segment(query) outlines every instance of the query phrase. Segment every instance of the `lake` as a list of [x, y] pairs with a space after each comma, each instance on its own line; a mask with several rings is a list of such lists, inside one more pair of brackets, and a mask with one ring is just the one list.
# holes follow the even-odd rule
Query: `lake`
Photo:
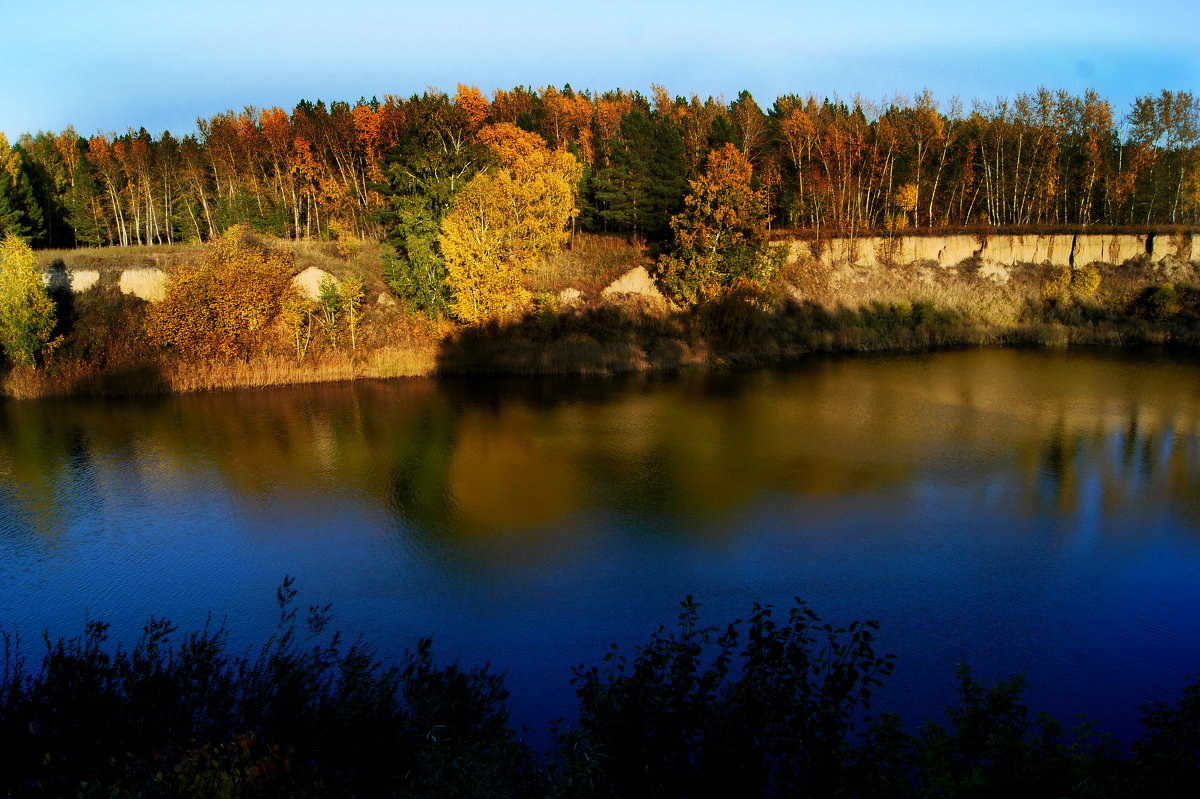
[[131, 639], [150, 614], [170, 617], [185, 629], [225, 616], [239, 648], [264, 639], [275, 621], [274, 588], [292, 574], [304, 603], [333, 602], [336, 626], [395, 654], [429, 634], [440, 657], [505, 670], [515, 719], [543, 743], [550, 719], [575, 714], [570, 667], [598, 663], [612, 641], [630, 648], [673, 619], [684, 596], [695, 595], [705, 620], [720, 624], [746, 614], [754, 601], [785, 605], [800, 596], [828, 621], [880, 620], [880, 649], [898, 654], [897, 668], [875, 707], [900, 712], [911, 723], [936, 715], [955, 697], [957, 663], [990, 680], [1021, 671], [1030, 680], [1029, 703], [1066, 721], [1083, 712], [1128, 740], [1136, 734], [1139, 703], [1176, 697], [1188, 675], [1200, 669], [1200, 358], [1150, 352], [976, 350], [917, 355], [814, 360], [790, 370], [598, 379], [388, 381], [114, 401], [83, 399], [0, 404], [0, 627], [21, 633], [27, 653], [38, 653], [41, 633], [76, 635], [87, 618], [110, 621], [117, 638]]

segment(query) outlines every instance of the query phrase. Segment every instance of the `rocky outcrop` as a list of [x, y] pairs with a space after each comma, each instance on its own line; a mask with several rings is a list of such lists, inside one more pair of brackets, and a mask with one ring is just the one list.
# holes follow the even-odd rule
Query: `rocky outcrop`
[[1011, 235], [985, 237], [978, 257], [984, 261], [1006, 266], [1021, 264], [1044, 264], [1070, 267], [1075, 236], [1055, 234], [1056, 235]]
[[980, 253], [982, 246], [979, 237], [972, 235], [951, 235], [940, 239], [943, 245], [934, 259], [940, 264], [955, 266], [976, 257]]
[[337, 281], [330, 273], [317, 267], [308, 267], [292, 278], [292, 284], [304, 298], [314, 302], [320, 300], [320, 285], [326, 279], [333, 280], [336, 285]]
[[1148, 237], [1137, 235], [1081, 235], [1075, 237], [1074, 266], [1084, 266], [1096, 263], [1113, 264], [1123, 264], [1131, 260], [1147, 255], [1148, 249]]
[[558, 293], [556, 299], [559, 306], [569, 306], [582, 304], [585, 298], [581, 291], [573, 287], [569, 287], [562, 290]]
[[96, 270], [73, 270], [68, 275], [70, 289], [74, 292], [83, 292], [97, 285], [100, 280], [100, 273]]
[[100, 273], [96, 270], [69, 270], [64, 267], [50, 267], [50, 269], [42, 273], [43, 284], [52, 292], [68, 290], [75, 293], [80, 293], [89, 289], [98, 284], [100, 279]]
[[133, 295], [149, 302], [156, 302], [162, 300], [165, 295], [166, 281], [166, 274], [162, 270], [153, 268], [137, 268], [124, 270], [119, 277], [119, 288], [122, 293]]
[[1156, 235], [1151, 239], [1150, 254], [1151, 260], [1158, 263], [1169, 260], [1178, 263], [1191, 262], [1195, 254], [1193, 237], [1185, 235], [1170, 236], [1164, 235]]
[[626, 294], [638, 295], [652, 298], [666, 302], [666, 299], [659, 290], [655, 282], [647, 270], [640, 265], [620, 276], [602, 291], [602, 298], [615, 298]]

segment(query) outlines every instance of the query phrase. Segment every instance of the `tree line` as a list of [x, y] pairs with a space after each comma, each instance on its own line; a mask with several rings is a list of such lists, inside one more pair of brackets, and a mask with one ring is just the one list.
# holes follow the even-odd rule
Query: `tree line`
[[489, 99], [476, 88], [460, 85], [453, 96], [432, 90], [421, 95], [331, 103], [302, 101], [291, 110], [247, 108], [198, 120], [194, 134], [153, 136], [144, 129], [83, 137], [73, 129], [22, 135], [14, 144], [0, 137], [0, 234], [13, 233], [43, 247], [126, 245], [205, 241], [238, 224], [284, 238], [387, 238], [400, 245], [405, 280], [413, 269], [429, 268], [437, 231], [457, 192], [483, 166], [478, 132], [503, 123], [540, 136], [550, 150], [572, 154], [578, 161], [576, 230], [623, 233], [652, 241], [669, 237], [671, 217], [683, 211], [689, 183], [703, 173], [711, 154], [730, 144], [748, 161], [771, 227], [843, 233], [904, 227], [1195, 224], [1200, 218], [1200, 98], [1183, 90], [1139, 97], [1123, 115], [1094, 91], [1080, 95], [1044, 89], [990, 102], [940, 101], [929, 92], [878, 102], [784, 95], [765, 109], [745, 90], [734, 99], [673, 96], [659, 85], [647, 96], [634, 91], [576, 92], [570, 86], [497, 90]]

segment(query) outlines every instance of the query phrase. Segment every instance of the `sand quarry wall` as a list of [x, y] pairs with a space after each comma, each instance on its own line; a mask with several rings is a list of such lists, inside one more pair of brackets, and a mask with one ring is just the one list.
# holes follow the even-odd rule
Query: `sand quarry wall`
[[[900, 235], [826, 239], [821, 241], [797, 240], [790, 242], [789, 260], [796, 262], [818, 261], [832, 268], [858, 267], [868, 268], [919, 263], [953, 269], [965, 263], [979, 268], [980, 274], [1001, 281], [1008, 280], [1008, 268], [1024, 264], [1078, 267], [1096, 263], [1121, 265], [1134, 261], [1171, 266], [1200, 262], [1200, 245], [1192, 234], [1065, 234], [958, 234], [939, 236]], [[121, 291], [154, 302], [161, 300], [165, 293], [166, 272], [157, 268], [131, 268], [121, 271], [117, 283]], [[46, 285], [68, 287], [76, 293], [100, 284], [99, 271], [85, 269], [44, 272]], [[648, 293], [642, 284], [651, 286], [650, 293], [658, 295], [648, 274], [639, 268], [625, 275], [605, 292]], [[312, 266], [292, 279], [299, 290], [311, 299], [318, 297], [320, 280], [331, 275]]]
[[979, 266], [987, 273], [990, 267], [1008, 267], [1025, 264], [1079, 267], [1095, 263], [1121, 265], [1141, 258], [1151, 263], [1191, 263], [1200, 257], [1200, 246], [1194, 245], [1192, 234], [1067, 234], [1003, 234], [999, 235], [959, 234], [940, 236], [867, 236], [855, 238], [834, 238], [823, 241], [798, 240], [791, 242], [790, 261], [817, 260], [830, 267], [869, 267], [923, 263], [932, 263], [948, 268], [968, 262]]

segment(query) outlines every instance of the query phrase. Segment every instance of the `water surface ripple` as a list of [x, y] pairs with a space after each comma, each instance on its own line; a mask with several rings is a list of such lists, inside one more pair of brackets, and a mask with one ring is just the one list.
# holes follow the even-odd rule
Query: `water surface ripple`
[[899, 654], [899, 668], [879, 704], [915, 719], [937, 714], [954, 696], [954, 667], [963, 661], [987, 679], [1025, 672], [1033, 704], [1065, 719], [1084, 712], [1126, 738], [1135, 731], [1139, 702], [1172, 697], [1200, 664], [1200, 366], [1194, 357], [1077, 352], [967, 351], [918, 356], [817, 361], [790, 371], [594, 380], [402, 381], [134, 400], [10, 402], [0, 405], [0, 624], [36, 648], [40, 634], [77, 635], [87, 618], [111, 621], [118, 637], [131, 638], [150, 614], [166, 615], [186, 627], [227, 616], [238, 644], [261, 640], [274, 621], [273, 590], [285, 573], [297, 577], [305, 602], [334, 602], [339, 625], [394, 653], [431, 634], [440, 654], [507, 670], [516, 719], [541, 736], [549, 719], [574, 714], [569, 668], [599, 659], [611, 641], [631, 646], [674, 617], [679, 599], [694, 594], [714, 623], [745, 615], [752, 600], [785, 604], [800, 596], [829, 620], [880, 619], [882, 648]]

